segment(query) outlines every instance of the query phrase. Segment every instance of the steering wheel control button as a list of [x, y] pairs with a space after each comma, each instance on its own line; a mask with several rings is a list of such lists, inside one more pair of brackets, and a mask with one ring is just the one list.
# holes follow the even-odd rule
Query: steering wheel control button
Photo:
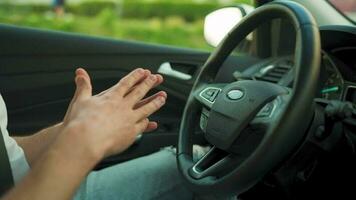
[[202, 129], [205, 133], [206, 129], [207, 123], [209, 116], [209, 111], [205, 108], [203, 108], [201, 114], [200, 121], [200, 125], [201, 131]]
[[265, 117], [269, 117], [271, 114], [274, 108], [274, 104], [275, 103], [271, 102], [267, 104], [260, 110], [260, 111], [256, 116], [261, 118]]
[[202, 114], [201, 113], [200, 123], [200, 127], [205, 133], [206, 129], [208, 118], [206, 115]]
[[214, 95], [215, 91], [215, 89], [209, 89], [207, 90], [206, 90], [205, 94], [210, 97]]
[[231, 100], [237, 100], [242, 98], [244, 94], [241, 90], [235, 89], [233, 90], [232, 90], [227, 93], [227, 97]]
[[217, 96], [220, 91], [220, 90], [221, 89], [217, 88], [210, 87], [205, 89], [201, 92], [200, 96], [204, 99], [212, 103], [214, 102]]

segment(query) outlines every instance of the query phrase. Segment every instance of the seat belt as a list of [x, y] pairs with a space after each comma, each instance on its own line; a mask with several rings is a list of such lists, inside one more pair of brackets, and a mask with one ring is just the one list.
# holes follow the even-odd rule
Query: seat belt
[[14, 182], [8, 156], [4, 140], [1, 129], [0, 127], [0, 197], [4, 195], [14, 184]]

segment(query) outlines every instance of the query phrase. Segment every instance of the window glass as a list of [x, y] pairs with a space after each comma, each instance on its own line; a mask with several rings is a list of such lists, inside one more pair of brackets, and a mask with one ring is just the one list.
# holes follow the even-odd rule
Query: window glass
[[238, 3], [244, 3], [251, 4], [252, 0], [0, 0], [0, 23], [2, 23], [71, 32], [133, 40], [203, 49], [207, 49], [211, 48], [204, 39], [203, 33], [204, 17], [209, 13], [216, 9], [226, 6], [235, 5]]

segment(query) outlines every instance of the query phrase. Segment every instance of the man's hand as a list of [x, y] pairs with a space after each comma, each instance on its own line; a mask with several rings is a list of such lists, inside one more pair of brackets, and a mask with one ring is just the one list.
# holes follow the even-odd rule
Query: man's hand
[[162, 82], [163, 78], [159, 75], [153, 75], [148, 70], [138, 69], [135, 70], [121, 80], [111, 88], [95, 96], [92, 96], [92, 88], [90, 78], [86, 71], [79, 68], [76, 72], [76, 92], [71, 102], [63, 122], [63, 139], [66, 138], [66, 143], [70, 141], [77, 145], [86, 146], [88, 153], [92, 153], [100, 159], [106, 156], [122, 152], [130, 146], [135, 140], [137, 134], [157, 128], [157, 123], [148, 121], [148, 116], [155, 112], [165, 103], [166, 93], [162, 91], [146, 99], [142, 100], [149, 90]]
[[157, 128], [157, 122], [149, 122], [148, 116], [158, 110], [165, 102], [167, 96], [165, 92], [160, 92], [150, 97], [143, 99], [147, 92], [156, 85], [161, 83], [163, 79], [160, 75], [152, 75], [148, 70], [138, 69], [132, 72], [121, 80], [111, 88], [95, 96], [92, 96], [92, 88], [89, 75], [82, 69], [77, 69], [75, 81], [77, 88], [62, 124], [58, 125], [56, 129], [58, 133], [54, 141], [42, 155], [38, 159], [34, 164], [28, 175], [5, 196], [4, 199], [44, 199], [71, 199], [76, 189], [95, 164], [105, 157], [113, 154], [122, 152], [132, 144], [139, 133]]
[[[58, 135], [62, 132], [63, 128], [63, 122], [60, 123], [42, 130], [39, 132], [30, 136], [22, 137], [13, 137], [17, 142], [23, 149], [26, 155], [26, 158], [31, 167], [37, 159], [45, 152], [46, 152], [56, 139]], [[166, 98], [166, 93], [162, 91], [138, 102], [134, 107], [135, 110], [145, 105], [160, 96]], [[80, 76], [90, 82], [90, 78], [86, 71], [82, 69], [78, 69], [76, 73], [76, 77]], [[157, 122], [150, 121], [147, 126], [145, 132], [151, 131], [157, 128]], [[139, 82], [133, 87], [129, 91], [133, 91], [142, 81], [150, 75], [149, 71], [144, 70], [144, 74]], [[156, 81], [154, 87], [162, 83], [164, 79], [159, 75], [155, 75]], [[100, 93], [96, 97], [102, 96], [115, 88], [113, 87]], [[74, 98], [73, 100], [71, 104], [73, 104]], [[120, 112], [119, 110], [115, 112]]]

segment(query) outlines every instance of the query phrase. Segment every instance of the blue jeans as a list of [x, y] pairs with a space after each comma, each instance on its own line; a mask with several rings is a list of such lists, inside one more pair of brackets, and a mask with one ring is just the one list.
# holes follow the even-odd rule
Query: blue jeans
[[106, 168], [102, 170], [91, 172], [86, 179], [81, 185], [76, 194], [73, 200], [102, 200], [100, 199], [114, 200], [118, 199], [123, 200], [154, 200], [158, 199], [167, 200], [178, 200], [193, 199], [193, 195], [185, 186], [177, 168], [175, 153], [174, 149], [170, 148], [164, 148], [164, 149], [156, 153]]

